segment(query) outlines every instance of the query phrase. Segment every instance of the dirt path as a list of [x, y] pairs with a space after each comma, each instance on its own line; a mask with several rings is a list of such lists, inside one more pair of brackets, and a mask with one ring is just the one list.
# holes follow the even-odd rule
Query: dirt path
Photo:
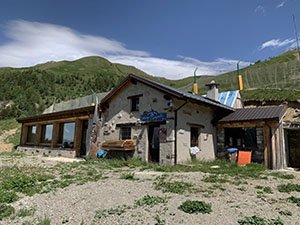
[[[175, 172], [171, 173], [159, 172], [137, 168], [121, 167], [123, 168], [100, 169], [104, 178], [94, 182], [88, 182], [81, 185], [73, 184], [65, 188], [59, 188], [48, 193], [23, 196], [17, 201], [10, 204], [17, 210], [23, 209], [36, 209], [34, 215], [23, 217], [19, 216], [13, 219], [8, 218], [0, 221], [0, 224], [37, 224], [40, 219], [46, 216], [51, 220], [51, 224], [96, 224], [151, 224], [172, 224], [238, 225], [238, 220], [247, 216], [257, 216], [270, 219], [280, 217], [284, 220], [285, 224], [299, 225], [300, 217], [299, 207], [295, 204], [287, 201], [287, 197], [294, 196], [300, 199], [300, 192], [284, 193], [277, 190], [278, 185], [290, 183], [300, 184], [300, 172], [286, 171], [285, 174], [292, 174], [296, 177], [290, 180], [282, 179], [268, 175], [271, 172], [266, 172], [265, 179], [255, 179], [247, 178], [238, 180], [233, 177], [227, 176], [228, 182], [206, 182], [202, 180], [212, 175], [201, 172]], [[0, 157], [0, 165], [37, 166], [43, 168], [61, 167], [67, 164], [72, 165], [63, 160], [39, 156], [12, 157]], [[208, 214], [189, 214], [177, 209], [181, 204], [187, 200], [203, 201], [212, 205], [212, 212]], [[156, 185], [158, 181], [171, 182], [169, 188], [178, 188], [174, 182], [191, 184], [193, 189], [177, 193], [167, 191], [163, 189], [157, 189]], [[167, 198], [167, 202], [152, 205], [135, 206], [135, 202], [147, 195], [157, 197]], [[78, 172], [82, 173], [98, 166], [91, 164], [87, 164], [76, 167], [70, 167], [61, 171], [65, 174], [77, 176]], [[134, 179], [121, 179], [121, 174], [134, 174]], [[281, 214], [282, 210], [290, 212], [291, 216]], [[267, 186], [270, 191], [263, 191]]]
[[17, 129], [17, 128], [13, 129], [12, 129], [8, 131], [4, 131], [0, 137], [0, 152], [11, 151], [14, 145], [11, 143], [5, 143], [6, 138], [16, 133]]

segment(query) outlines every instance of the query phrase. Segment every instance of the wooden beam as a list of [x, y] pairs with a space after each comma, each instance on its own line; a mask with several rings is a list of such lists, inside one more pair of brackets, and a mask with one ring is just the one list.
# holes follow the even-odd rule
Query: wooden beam
[[276, 130], [277, 128], [273, 126], [271, 128], [271, 135], [272, 133], [271, 140], [271, 144], [272, 148], [271, 146], [272, 154], [272, 169], [277, 169], [277, 163], [276, 159], [277, 161], [276, 148]]
[[282, 169], [282, 156], [281, 151], [280, 142], [279, 127], [276, 127], [275, 134], [276, 144], [275, 142], [276, 146], [276, 168], [278, 169]]
[[21, 146], [26, 144], [28, 135], [28, 126], [26, 125], [22, 125], [21, 141]]
[[57, 122], [60, 123], [75, 122], [77, 118], [78, 119], [83, 120], [88, 120], [89, 118], [90, 117], [86, 115], [86, 116], [73, 117], [60, 119], [50, 120], [37, 121], [33, 122], [24, 123], [25, 125], [29, 125], [46, 124], [52, 124]]
[[52, 137], [51, 149], [52, 148], [53, 148], [57, 147], [59, 136], [59, 125], [61, 125], [57, 122], [55, 122], [53, 126]]
[[75, 127], [74, 142], [74, 148], [76, 157], [79, 157], [80, 155], [81, 144], [83, 123], [83, 121], [79, 119], [76, 119], [75, 123]]
[[40, 124], [38, 124], [37, 127], [35, 141], [34, 145], [37, 146], [41, 145], [40, 144], [41, 138], [42, 125]]
[[270, 137], [270, 131], [269, 127], [265, 124], [263, 128], [264, 142], [264, 161], [265, 165], [267, 168], [271, 168], [271, 154]]
[[264, 126], [265, 122], [263, 121], [254, 121], [252, 122], [238, 122], [224, 123], [220, 123], [216, 125], [219, 127], [231, 128], [235, 128], [252, 127], [260, 127]]

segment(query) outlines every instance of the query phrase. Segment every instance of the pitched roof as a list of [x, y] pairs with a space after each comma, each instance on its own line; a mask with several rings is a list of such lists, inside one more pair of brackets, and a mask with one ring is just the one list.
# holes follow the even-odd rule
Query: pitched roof
[[[91, 106], [92, 100], [92, 95], [87, 95], [89, 96], [86, 96], [74, 99], [67, 101], [62, 101], [64, 102], [54, 104], [47, 108], [43, 113], [44, 114], [50, 113], [63, 111], [76, 109], [83, 108]], [[106, 96], [107, 92], [102, 92], [104, 93], [98, 93], [94, 94], [98, 97], [99, 102], [100, 101]]]
[[217, 122], [220, 123], [243, 122], [252, 121], [258, 121], [275, 120], [280, 120], [285, 113], [287, 108], [286, 106], [274, 106], [272, 107], [262, 107], [252, 108], [238, 109], [234, 112], [226, 116]]
[[124, 86], [131, 80], [134, 80], [142, 83], [156, 89], [175, 97], [179, 99], [195, 101], [197, 103], [203, 104], [214, 107], [232, 111], [235, 111], [235, 109], [226, 105], [222, 104], [221, 103], [205, 97], [174, 88], [154, 81], [149, 79], [132, 74], [130, 74], [117, 86], [109, 93], [102, 99], [101, 104], [105, 104], [108, 101]]

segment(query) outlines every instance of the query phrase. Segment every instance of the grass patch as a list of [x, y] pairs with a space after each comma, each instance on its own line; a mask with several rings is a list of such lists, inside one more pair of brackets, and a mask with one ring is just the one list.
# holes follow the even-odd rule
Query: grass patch
[[219, 176], [215, 175], [211, 175], [207, 177], [206, 176], [203, 180], [202, 178], [202, 181], [210, 183], [223, 183], [230, 182], [229, 180], [224, 178], [220, 178]]
[[51, 221], [48, 216], [45, 215], [44, 218], [40, 219], [37, 225], [51, 225]]
[[289, 184], [282, 184], [277, 186], [278, 191], [280, 192], [284, 192], [289, 193], [293, 191], [300, 192], [300, 185], [291, 183], [287, 183]]
[[98, 220], [99, 219], [104, 218], [110, 215], [120, 215], [126, 212], [126, 210], [130, 208], [129, 206], [125, 205], [121, 206], [118, 206], [115, 208], [106, 209], [102, 210], [97, 210], [95, 213], [94, 220]]
[[136, 207], [145, 206], [145, 205], [149, 206], [153, 207], [152, 206], [162, 203], [167, 203], [168, 201], [168, 197], [164, 197], [154, 196], [147, 195], [142, 198], [134, 202], [136, 203], [134, 204]]
[[192, 214], [197, 213], [195, 214], [200, 213], [204, 214], [212, 212], [211, 205], [211, 204], [206, 203], [202, 201], [195, 201], [187, 200], [178, 207], [178, 208], [186, 213]]
[[273, 172], [269, 174], [271, 176], [282, 179], [294, 179], [295, 177], [295, 176], [291, 174], [287, 174], [279, 172]]
[[140, 179], [133, 177], [136, 175], [133, 173], [125, 173], [127, 174], [122, 174], [120, 175], [120, 179], [132, 180], [133, 181], [138, 180]]
[[19, 198], [19, 196], [13, 191], [1, 191], [0, 189], [0, 203], [11, 203], [18, 200]]
[[244, 217], [243, 219], [239, 219], [238, 222], [241, 225], [284, 225], [284, 221], [280, 218], [279, 217], [274, 219], [267, 219], [256, 216], [251, 216], [253, 217]]
[[159, 215], [156, 215], [155, 217], [155, 221], [156, 221], [155, 225], [165, 225], [166, 223], [166, 221], [160, 218]]
[[295, 197], [293, 196], [289, 196], [291, 197], [287, 198], [287, 201], [293, 203], [297, 204], [298, 207], [300, 207], [300, 198]]
[[280, 211], [279, 214], [281, 215], [288, 216], [292, 216], [293, 215], [291, 211], [287, 210], [283, 210], [285, 211]]
[[156, 191], [157, 190], [161, 190], [164, 192], [169, 192], [178, 194], [182, 194], [186, 191], [192, 191], [192, 189], [193, 185], [191, 183], [175, 181], [168, 181], [163, 177], [159, 177], [158, 182], [154, 182]]
[[15, 210], [12, 206], [4, 204], [0, 204], [0, 220], [4, 219], [3, 218], [11, 216], [15, 211]]
[[263, 188], [264, 193], [271, 194], [274, 192], [272, 190], [271, 187], [267, 186]]

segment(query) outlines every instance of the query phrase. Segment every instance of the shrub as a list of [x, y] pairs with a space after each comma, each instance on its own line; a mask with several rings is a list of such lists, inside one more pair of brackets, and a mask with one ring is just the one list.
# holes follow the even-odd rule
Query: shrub
[[211, 205], [211, 204], [206, 203], [202, 201], [195, 201], [187, 200], [177, 208], [183, 211], [190, 214], [196, 213], [200, 213], [204, 214], [212, 212]]
[[12, 206], [4, 204], [1, 204], [0, 207], [0, 220], [2, 220], [2, 219], [11, 215], [15, 212], [15, 210]]

